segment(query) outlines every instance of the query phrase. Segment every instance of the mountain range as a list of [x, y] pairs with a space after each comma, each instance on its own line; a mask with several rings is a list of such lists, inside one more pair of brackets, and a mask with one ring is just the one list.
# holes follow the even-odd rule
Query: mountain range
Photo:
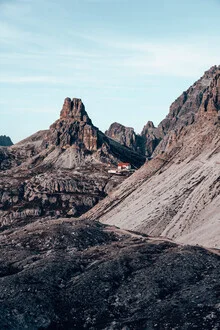
[[126, 127], [118, 123], [113, 123], [105, 133], [109, 137], [113, 138], [122, 144], [127, 146], [149, 157], [165, 150], [170, 138], [171, 134], [173, 139], [175, 135], [178, 136], [182, 129], [189, 125], [192, 125], [196, 120], [198, 116], [198, 113], [202, 111], [210, 113], [211, 111], [218, 112], [219, 110], [219, 87], [220, 89], [219, 80], [219, 66], [213, 66], [197, 81], [186, 91], [171, 104], [169, 112], [165, 119], [164, 118], [156, 128], [152, 121], [148, 121], [146, 125], [143, 128], [141, 134], [136, 134], [133, 128]]
[[[0, 245], [1, 249], [0, 264], [0, 328], [17, 330], [30, 329], [52, 329], [153, 330], [209, 330], [220, 329], [220, 256], [220, 170], [220, 66], [213, 66], [199, 80], [172, 103], [168, 115], [157, 127], [149, 120], [140, 134], [116, 122], [104, 133], [94, 126], [80, 98], [65, 98], [59, 119], [47, 130], [41, 131], [14, 145], [0, 147]], [[131, 163], [132, 172], [125, 175], [114, 175], [109, 169], [116, 169], [119, 162]]]

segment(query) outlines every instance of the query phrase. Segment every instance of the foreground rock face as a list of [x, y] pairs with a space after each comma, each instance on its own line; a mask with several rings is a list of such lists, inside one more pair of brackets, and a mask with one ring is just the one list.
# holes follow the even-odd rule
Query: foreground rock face
[[145, 157], [110, 139], [95, 127], [89, 117], [81, 100], [66, 98], [58, 120], [48, 130], [39, 132], [9, 148], [0, 147], [0, 226], [6, 227], [12, 225], [22, 224], [26, 221], [34, 221], [40, 217], [78, 216], [88, 210], [107, 195], [114, 187], [123, 181], [125, 177], [111, 177], [108, 173], [109, 166], [116, 166], [118, 162], [123, 161], [129, 162], [135, 167], [140, 167], [145, 161]]
[[9, 146], [13, 145], [12, 141], [11, 141], [10, 137], [4, 135], [0, 135], [0, 146]]
[[220, 328], [219, 284], [220, 272], [220, 256], [198, 247], [182, 247], [170, 242], [149, 239], [140, 235], [121, 231], [115, 228], [103, 226], [99, 223], [87, 221], [56, 220], [44, 222], [40, 221], [16, 230], [4, 231], [0, 236], [1, 251], [0, 276], [0, 295], [1, 303], [0, 328], [17, 330], [30, 329], [118, 329], [158, 330], [183, 329], [211, 330]]

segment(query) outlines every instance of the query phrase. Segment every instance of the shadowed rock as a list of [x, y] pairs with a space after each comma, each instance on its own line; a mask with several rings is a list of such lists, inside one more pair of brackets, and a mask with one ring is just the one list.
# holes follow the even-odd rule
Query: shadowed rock
[[76, 329], [153, 330], [188, 329], [209, 330], [218, 329], [220, 316], [219, 299], [220, 257], [198, 247], [184, 247], [168, 242], [149, 239], [140, 235], [127, 232], [122, 232], [113, 227], [105, 227], [99, 223], [87, 221], [60, 221], [37, 223], [25, 227], [21, 230], [5, 231], [1, 236], [0, 293], [1, 305], [0, 328], [16, 330], [26, 329]]
[[9, 146], [13, 145], [13, 143], [10, 138], [10, 137], [3, 135], [1, 135], [0, 138], [0, 146]]

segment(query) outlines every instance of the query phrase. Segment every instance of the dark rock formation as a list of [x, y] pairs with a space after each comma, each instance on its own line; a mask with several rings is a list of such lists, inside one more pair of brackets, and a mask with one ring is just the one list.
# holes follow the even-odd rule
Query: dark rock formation
[[126, 127], [116, 122], [112, 124], [111, 124], [109, 128], [105, 133], [107, 136], [113, 139], [123, 145], [128, 147], [137, 152], [143, 154], [145, 154], [144, 150], [144, 146], [143, 144], [144, 142], [141, 136], [136, 134], [133, 128], [129, 127]]
[[105, 227], [99, 223], [87, 221], [72, 221], [54, 220], [56, 221], [39, 222], [24, 227], [19, 230], [4, 231], [0, 236], [1, 247], [0, 280], [0, 295], [1, 303], [0, 328], [17, 330], [26, 329], [76, 329], [151, 330], [189, 329], [208, 330], [219, 329], [220, 325], [219, 285], [220, 269], [220, 256], [198, 247], [179, 246], [170, 242], [149, 239], [140, 235], [124, 232], [111, 227]]
[[141, 133], [141, 136], [143, 140], [145, 155], [149, 157], [153, 154], [153, 152], [164, 136], [164, 135], [163, 131], [159, 128], [156, 128], [153, 123], [152, 121], [148, 121], [148, 122], [144, 127]]
[[3, 135], [1, 135], [0, 138], [0, 146], [9, 146], [13, 145], [12, 141], [11, 141], [10, 137]]
[[112, 123], [109, 128], [105, 133], [106, 135], [122, 144], [132, 148], [135, 142], [135, 134], [134, 129], [130, 127], [126, 127], [116, 122]]

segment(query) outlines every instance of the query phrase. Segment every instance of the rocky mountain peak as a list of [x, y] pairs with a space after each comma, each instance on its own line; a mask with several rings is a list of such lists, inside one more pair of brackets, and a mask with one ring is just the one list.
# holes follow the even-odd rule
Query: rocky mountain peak
[[47, 145], [52, 144], [65, 148], [73, 145], [81, 150], [97, 151], [98, 147], [98, 129], [94, 126], [85, 109], [85, 107], [81, 99], [75, 98], [71, 100], [68, 96], [64, 101], [63, 107], [60, 113], [60, 117], [55, 123], [51, 125], [45, 141]]
[[81, 99], [75, 98], [71, 100], [68, 96], [64, 101], [64, 103], [60, 114], [60, 118], [51, 125], [50, 128], [45, 135], [41, 146], [45, 149], [59, 147], [55, 150], [62, 151], [62, 156], [56, 164], [59, 167], [68, 166], [69, 169], [84, 164], [89, 161], [100, 161], [101, 163], [116, 164], [121, 161], [130, 162], [133, 166], [137, 167], [141, 166], [144, 162], [146, 158], [142, 155], [133, 152], [133, 150], [121, 146], [118, 142], [116, 143], [101, 132], [98, 128], [94, 126], [87, 113], [84, 105]]
[[85, 112], [85, 107], [81, 99], [77, 98], [73, 98], [72, 100], [68, 97], [64, 99], [64, 103], [62, 109], [60, 113], [60, 118], [61, 120], [70, 119], [70, 118], [75, 120], [76, 121], [81, 122], [81, 121], [86, 123], [88, 124], [92, 124], [91, 120], [88, 115], [86, 111]]
[[164, 120], [162, 120], [157, 129], [163, 135], [163, 139], [154, 152], [154, 154], [158, 154], [162, 151], [165, 151], [167, 146], [170, 145], [170, 141], [175, 141], [182, 129], [188, 126], [193, 124], [199, 120], [207, 120], [204, 118], [211, 117], [217, 118], [218, 111], [220, 110], [220, 84], [219, 80], [220, 72], [220, 66], [215, 65], [205, 72], [204, 75], [185, 91], [171, 104], [169, 113]]
[[152, 121], [148, 121], [146, 125], [143, 128], [142, 133], [141, 131], [141, 136], [144, 141], [144, 151], [146, 156], [150, 157], [152, 154], [154, 150], [160, 142], [163, 136], [163, 132], [161, 130], [154, 126], [154, 124]]
[[115, 122], [111, 124], [109, 128], [105, 133], [107, 136], [125, 146], [135, 151], [144, 155], [145, 155], [144, 146], [143, 144], [144, 142], [141, 136], [136, 134], [133, 127], [127, 127], [117, 122]]
[[108, 172], [110, 166], [116, 167], [119, 162], [129, 162], [133, 168], [138, 168], [143, 165], [146, 159], [143, 155], [139, 154], [104, 135], [99, 129], [92, 124], [81, 99], [75, 99], [65, 98], [59, 119], [52, 124], [48, 130], [38, 132], [9, 148], [0, 147], [0, 172], [8, 171], [6, 175], [0, 175], [0, 226], [8, 226], [10, 222], [17, 223], [21, 218], [25, 220], [41, 217], [53, 217], [57, 214], [78, 216], [88, 210], [113, 189], [118, 184], [124, 180], [127, 176], [112, 176]]
[[205, 71], [204, 76], [203, 74], [202, 78], [211, 78], [217, 73], [218, 73], [219, 70], [220, 72], [220, 65], [215, 65], [213, 66], [209, 69], [210, 70]]
[[[183, 92], [181, 96], [179, 97], [171, 104], [169, 113], [167, 117], [160, 124], [163, 128], [165, 132], [171, 128], [173, 129], [177, 122], [182, 126], [191, 124], [195, 121], [195, 116], [202, 107], [205, 112], [210, 99], [213, 95], [216, 99], [216, 92], [217, 82], [219, 78], [220, 70], [220, 66], [213, 66], [208, 70], [206, 71], [202, 77], [191, 86], [188, 90]], [[213, 99], [214, 103], [218, 100]], [[167, 119], [169, 122], [168, 124]]]
[[147, 128], [155, 128], [154, 123], [152, 121], [148, 121], [146, 125]]
[[141, 134], [142, 136], [147, 134], [149, 130], [150, 131], [152, 130], [150, 129], [155, 129], [154, 123], [152, 121], [148, 121], [146, 125], [144, 126], [142, 131]]
[[[201, 105], [199, 110], [200, 114], [204, 114], [205, 113], [209, 115], [216, 115], [216, 111], [218, 113], [220, 110], [220, 65], [219, 67], [215, 66], [210, 69], [212, 74], [211, 78], [210, 83], [203, 95]], [[209, 74], [209, 72], [206, 73]]]
[[109, 128], [105, 133], [105, 134], [111, 138], [112, 138], [124, 145], [127, 145], [129, 148], [129, 143], [131, 146], [133, 141], [134, 143], [135, 137], [135, 133], [133, 128], [131, 127], [127, 127], [117, 122], [115, 122], [111, 124]]

